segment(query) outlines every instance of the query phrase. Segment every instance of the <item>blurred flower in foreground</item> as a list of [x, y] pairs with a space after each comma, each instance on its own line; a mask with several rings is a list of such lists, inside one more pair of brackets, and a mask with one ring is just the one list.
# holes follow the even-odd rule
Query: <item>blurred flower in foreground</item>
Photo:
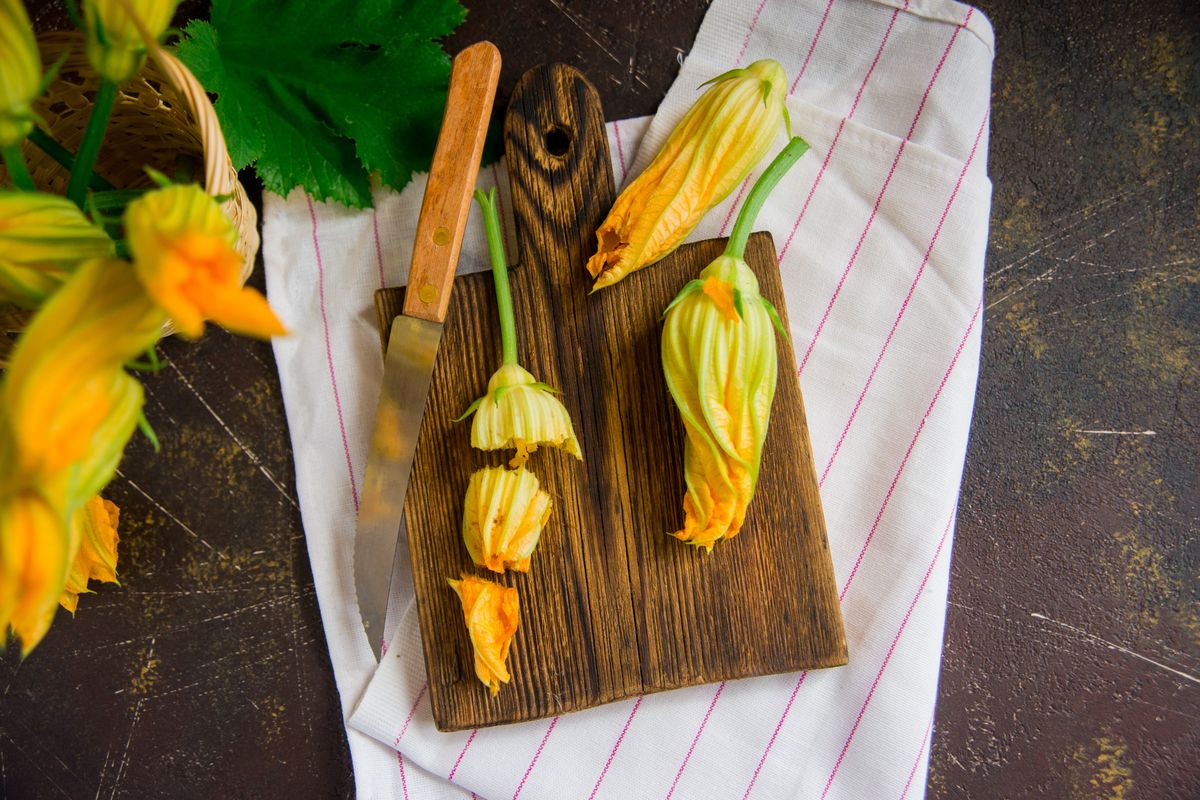
[[587, 269], [596, 280], [593, 291], [614, 284], [632, 272], [653, 264], [676, 249], [710, 209], [723, 200], [766, 154], [782, 123], [787, 124], [786, 98], [787, 78], [780, 64], [770, 58], [719, 75], [675, 127], [652, 162], [621, 193], [597, 232], [598, 251], [587, 261]]
[[[142, 401], [141, 386], [121, 369], [123, 364], [144, 352], [157, 341], [165, 317], [147, 296], [128, 263], [98, 258], [83, 265], [35, 315], [15, 347], [0, 393], [0, 404], [14, 444], [14, 467], [25, 481], [47, 484], [69, 477], [78, 482], [79, 461], [115, 462], [136, 424]], [[103, 482], [71, 497], [77, 504], [101, 489]]]
[[500, 574], [507, 569], [528, 573], [532, 553], [537, 545], [543, 528], [551, 514], [551, 501], [548, 493], [541, 489], [537, 477], [524, 468], [509, 470], [502, 467], [484, 467], [471, 476], [464, 505], [462, 537], [474, 563]]
[[795, 137], [760, 177], [743, 206], [725, 251], [680, 292], [666, 310], [662, 344], [662, 357], [667, 386], [680, 412], [686, 432], [684, 463], [687, 492], [684, 498], [684, 528], [674, 536], [710, 552], [716, 541], [735, 537], [742, 527], [748, 506], [754, 494], [776, 386], [777, 362], [774, 326], [786, 336], [774, 308], [759, 292], [758, 279], [742, 257], [752, 223], [768, 193], [808, 146]]
[[42, 639], [52, 622], [65, 577], [69, 552], [69, 541], [65, 531], [65, 520], [62, 513], [35, 490], [23, 490], [0, 501], [0, 634], [10, 627], [21, 640], [22, 654], [27, 654]]
[[512, 638], [519, 624], [519, 602], [516, 589], [505, 587], [490, 581], [464, 574], [461, 580], [447, 579], [461, 601], [465, 620], [474, 653], [474, 663], [477, 677], [488, 687], [493, 695], [497, 694], [501, 683], [507, 683], [510, 679], [506, 661]]
[[118, 583], [116, 576], [119, 510], [115, 504], [98, 496], [93, 496], [73, 516], [71, 522], [71, 538], [79, 544], [67, 575], [63, 591], [59, 601], [62, 606], [73, 614], [77, 607], [79, 594], [91, 592], [87, 583], [92, 579], [110, 583]]
[[27, 308], [35, 308], [58, 288], [80, 262], [92, 258], [112, 255], [115, 245], [102, 229], [91, 223], [75, 205], [61, 196], [37, 192], [0, 191], [0, 302], [8, 302]]
[[123, 365], [156, 343], [165, 317], [146, 294], [128, 262], [96, 258], [83, 264], [36, 313], [18, 342], [0, 388], [0, 631], [11, 626], [27, 654], [44, 636], [60, 600], [71, 608], [89, 576], [108, 581], [115, 577], [115, 510], [94, 497], [114, 474], [124, 448], [137, 425], [143, 402], [142, 386], [124, 371]]
[[159, 189], [143, 195], [128, 206], [125, 216], [126, 235], [137, 272], [149, 293], [188, 338], [196, 338], [203, 333], [205, 320], [210, 319], [233, 332], [263, 338], [285, 333], [285, 329], [260, 293], [239, 283], [242, 258], [235, 248], [236, 232], [213, 198], [194, 185], [177, 185]]
[[472, 429], [472, 446], [484, 450], [513, 449], [517, 451], [510, 465], [519, 468], [540, 445], [559, 447], [577, 458], [582, 457], [569, 414], [551, 386], [540, 382], [518, 363], [514, 315], [494, 188], [489, 195], [476, 190], [475, 196], [484, 214], [499, 315], [503, 364], [490, 378], [486, 394], [473, 402], [459, 419], [475, 414]]
[[4, 65], [0, 73], [0, 148], [14, 146], [23, 141], [33, 128], [34, 120], [32, 105], [41, 85], [41, 62], [32, 27], [21, 0], [0, 0], [0, 64]]
[[87, 33], [86, 52], [89, 61], [101, 77], [119, 84], [131, 78], [143, 65], [147, 50], [139, 26], [153, 39], [160, 39], [171, 20], [179, 0], [83, 0], [84, 21]]

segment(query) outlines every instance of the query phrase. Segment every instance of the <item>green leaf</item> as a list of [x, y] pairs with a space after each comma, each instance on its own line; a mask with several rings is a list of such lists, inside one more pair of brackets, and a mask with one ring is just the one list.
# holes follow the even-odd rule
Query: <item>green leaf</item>
[[703, 287], [704, 282], [700, 279], [693, 279], [687, 283], [683, 289], [677, 294], [663, 311], [659, 319], [665, 318], [669, 311], [688, 296]]
[[371, 205], [369, 173], [377, 172], [382, 183], [401, 190], [415, 172], [428, 169], [440, 125], [451, 63], [438, 41], [461, 24], [466, 12], [456, 0], [364, 0], [352, 3], [330, 3], [323, 0], [213, 0], [211, 22], [195, 21], [188, 25], [177, 53], [216, 98], [216, 107], [235, 167], [254, 164], [265, 188], [283, 195], [300, 185], [318, 199], [332, 199], [357, 208]]
[[486, 397], [486, 395], [473, 401], [461, 415], [453, 420], [453, 422], [458, 422], [463, 420], [475, 413], [483, 401]]
[[775, 307], [765, 298], [760, 298], [774, 326], [781, 335], [786, 339], [790, 340], [790, 336], [788, 332], [785, 328], [780, 317]]

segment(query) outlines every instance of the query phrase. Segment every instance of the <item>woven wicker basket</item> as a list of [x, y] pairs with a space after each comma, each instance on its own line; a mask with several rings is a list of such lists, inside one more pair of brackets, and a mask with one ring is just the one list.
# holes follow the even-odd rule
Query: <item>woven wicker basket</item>
[[[222, 209], [238, 231], [237, 249], [244, 259], [241, 278], [244, 283], [253, 268], [260, 241], [257, 229], [257, 215], [232, 165], [215, 111], [203, 87], [185, 66], [167, 50], [157, 47], [139, 74], [121, 87], [94, 171], [119, 189], [153, 186], [144, 168], [148, 165], [168, 175], [175, 175], [181, 167], [193, 167], [195, 176], [209, 195], [223, 197]], [[52, 136], [72, 152], [78, 151], [99, 81], [85, 56], [83, 35], [74, 31], [38, 35], [38, 45], [46, 68], [67, 52], [66, 60], [46, 93], [35, 102], [35, 110]], [[22, 148], [37, 188], [57, 194], [65, 193], [69, 172], [27, 140]]]

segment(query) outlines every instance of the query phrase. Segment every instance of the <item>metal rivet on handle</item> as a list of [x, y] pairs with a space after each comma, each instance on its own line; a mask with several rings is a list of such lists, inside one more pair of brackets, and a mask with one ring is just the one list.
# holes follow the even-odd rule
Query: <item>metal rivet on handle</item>
[[433, 243], [438, 246], [444, 246], [449, 244], [451, 238], [450, 231], [444, 226], [439, 226], [434, 231], [432, 237]]

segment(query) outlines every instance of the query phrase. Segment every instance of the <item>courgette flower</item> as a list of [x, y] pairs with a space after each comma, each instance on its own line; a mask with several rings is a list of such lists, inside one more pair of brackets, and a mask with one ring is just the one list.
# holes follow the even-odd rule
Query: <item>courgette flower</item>
[[597, 232], [598, 251], [587, 261], [587, 269], [596, 280], [592, 291], [614, 284], [632, 272], [651, 265], [676, 249], [710, 209], [722, 201], [766, 154], [782, 123], [790, 130], [786, 108], [787, 78], [779, 62], [766, 58], [744, 68], [731, 70], [708, 82], [712, 84], [675, 127], [654, 160], [621, 193]]
[[0, 300], [27, 308], [35, 308], [55, 291], [79, 264], [87, 259], [112, 255], [115, 245], [102, 229], [91, 222], [73, 203], [61, 196], [37, 192], [0, 191]]
[[59, 601], [70, 606], [89, 576], [107, 580], [115, 563], [115, 533], [102, 528], [101, 512], [110, 511], [93, 496], [113, 477], [124, 447], [140, 419], [143, 397], [141, 385], [124, 371], [123, 365], [152, 346], [158, 339], [165, 316], [150, 299], [128, 263], [97, 258], [83, 264], [35, 314], [16, 346], [0, 387], [0, 632], [9, 627], [20, 637], [23, 651], [29, 653], [46, 632]]
[[539, 381], [518, 363], [513, 308], [494, 188], [488, 196], [477, 190], [474, 195], [484, 213], [500, 322], [503, 364], [490, 378], [486, 394], [473, 402], [459, 419], [475, 414], [471, 438], [472, 446], [484, 450], [513, 449], [517, 451], [510, 466], [520, 467], [532, 452], [542, 445], [555, 446], [580, 459], [582, 455], [569, 414], [563, 404], [555, 397], [553, 388]]
[[564, 405], [552, 394], [555, 390], [541, 382], [518, 364], [506, 364], [496, 371], [489, 380], [487, 394], [475, 401], [466, 413], [474, 413], [471, 436], [471, 446], [484, 450], [511, 449], [517, 450], [510, 466], [518, 467], [525, 463], [529, 455], [542, 445], [555, 446], [580, 459], [582, 455], [569, 415]]
[[22, 654], [28, 654], [43, 637], [51, 624], [64, 583], [68, 563], [70, 542], [65, 530], [66, 522], [63, 513], [46, 498], [34, 490], [24, 490], [5, 498], [0, 498], [0, 637], [9, 627], [21, 639]]
[[97, 464], [114, 466], [140, 415], [142, 396], [141, 386], [120, 367], [156, 343], [165, 317], [144, 291], [128, 263], [98, 258], [83, 265], [35, 315], [14, 348], [0, 393], [0, 407], [13, 439], [14, 468], [30, 482], [48, 483], [69, 474], [75, 482], [71, 497], [52, 498], [63, 507], [77, 505], [100, 490], [113, 473], [108, 467], [97, 472]]
[[505, 587], [487, 580], [464, 574], [461, 580], [447, 580], [460, 599], [474, 655], [474, 666], [478, 679], [488, 687], [493, 695], [499, 692], [500, 684], [509, 682], [510, 678], [506, 662], [512, 639], [519, 625], [519, 601], [516, 589]]
[[263, 338], [285, 333], [285, 329], [260, 293], [239, 283], [242, 258], [235, 248], [236, 232], [214, 199], [195, 185], [173, 185], [150, 192], [130, 203], [124, 216], [126, 235], [136, 269], [149, 294], [167, 312], [185, 337], [196, 338], [203, 334], [205, 320], [209, 319], [236, 333]]
[[136, 74], [143, 64], [147, 53], [147, 47], [142, 37], [143, 30], [153, 40], [161, 38], [171, 20], [179, 0], [83, 0], [84, 19], [87, 35], [85, 51], [89, 61], [101, 77], [118, 84], [123, 83]]
[[738, 218], [724, 254], [718, 257], [678, 294], [666, 310], [662, 344], [662, 357], [667, 386], [680, 412], [686, 432], [684, 466], [687, 491], [684, 500], [684, 527], [673, 536], [710, 552], [717, 541], [738, 535], [754, 493], [776, 385], [777, 359], [774, 327], [786, 336], [774, 307], [760, 293], [757, 277], [743, 259], [746, 240], [757, 211], [778, 180], [808, 146], [796, 137], [779, 155], [756, 184]]
[[88, 582], [93, 579], [103, 582], [118, 583], [116, 575], [119, 509], [115, 504], [98, 496], [93, 496], [71, 517], [72, 540], [78, 542], [78, 547], [67, 575], [62, 595], [59, 600], [61, 606], [74, 614], [77, 607], [79, 594], [89, 593]]
[[41, 63], [32, 27], [21, 0], [0, 0], [0, 62], [4, 67], [0, 72], [0, 148], [12, 147], [23, 141], [33, 128], [34, 118], [32, 103], [41, 88]]
[[551, 502], [549, 494], [541, 489], [536, 475], [523, 468], [509, 470], [502, 467], [485, 467], [472, 474], [465, 499], [462, 532], [463, 540], [474, 563], [497, 573], [510, 569], [521, 572], [529, 572], [532, 553], [538, 543], [542, 530], [551, 515]]

